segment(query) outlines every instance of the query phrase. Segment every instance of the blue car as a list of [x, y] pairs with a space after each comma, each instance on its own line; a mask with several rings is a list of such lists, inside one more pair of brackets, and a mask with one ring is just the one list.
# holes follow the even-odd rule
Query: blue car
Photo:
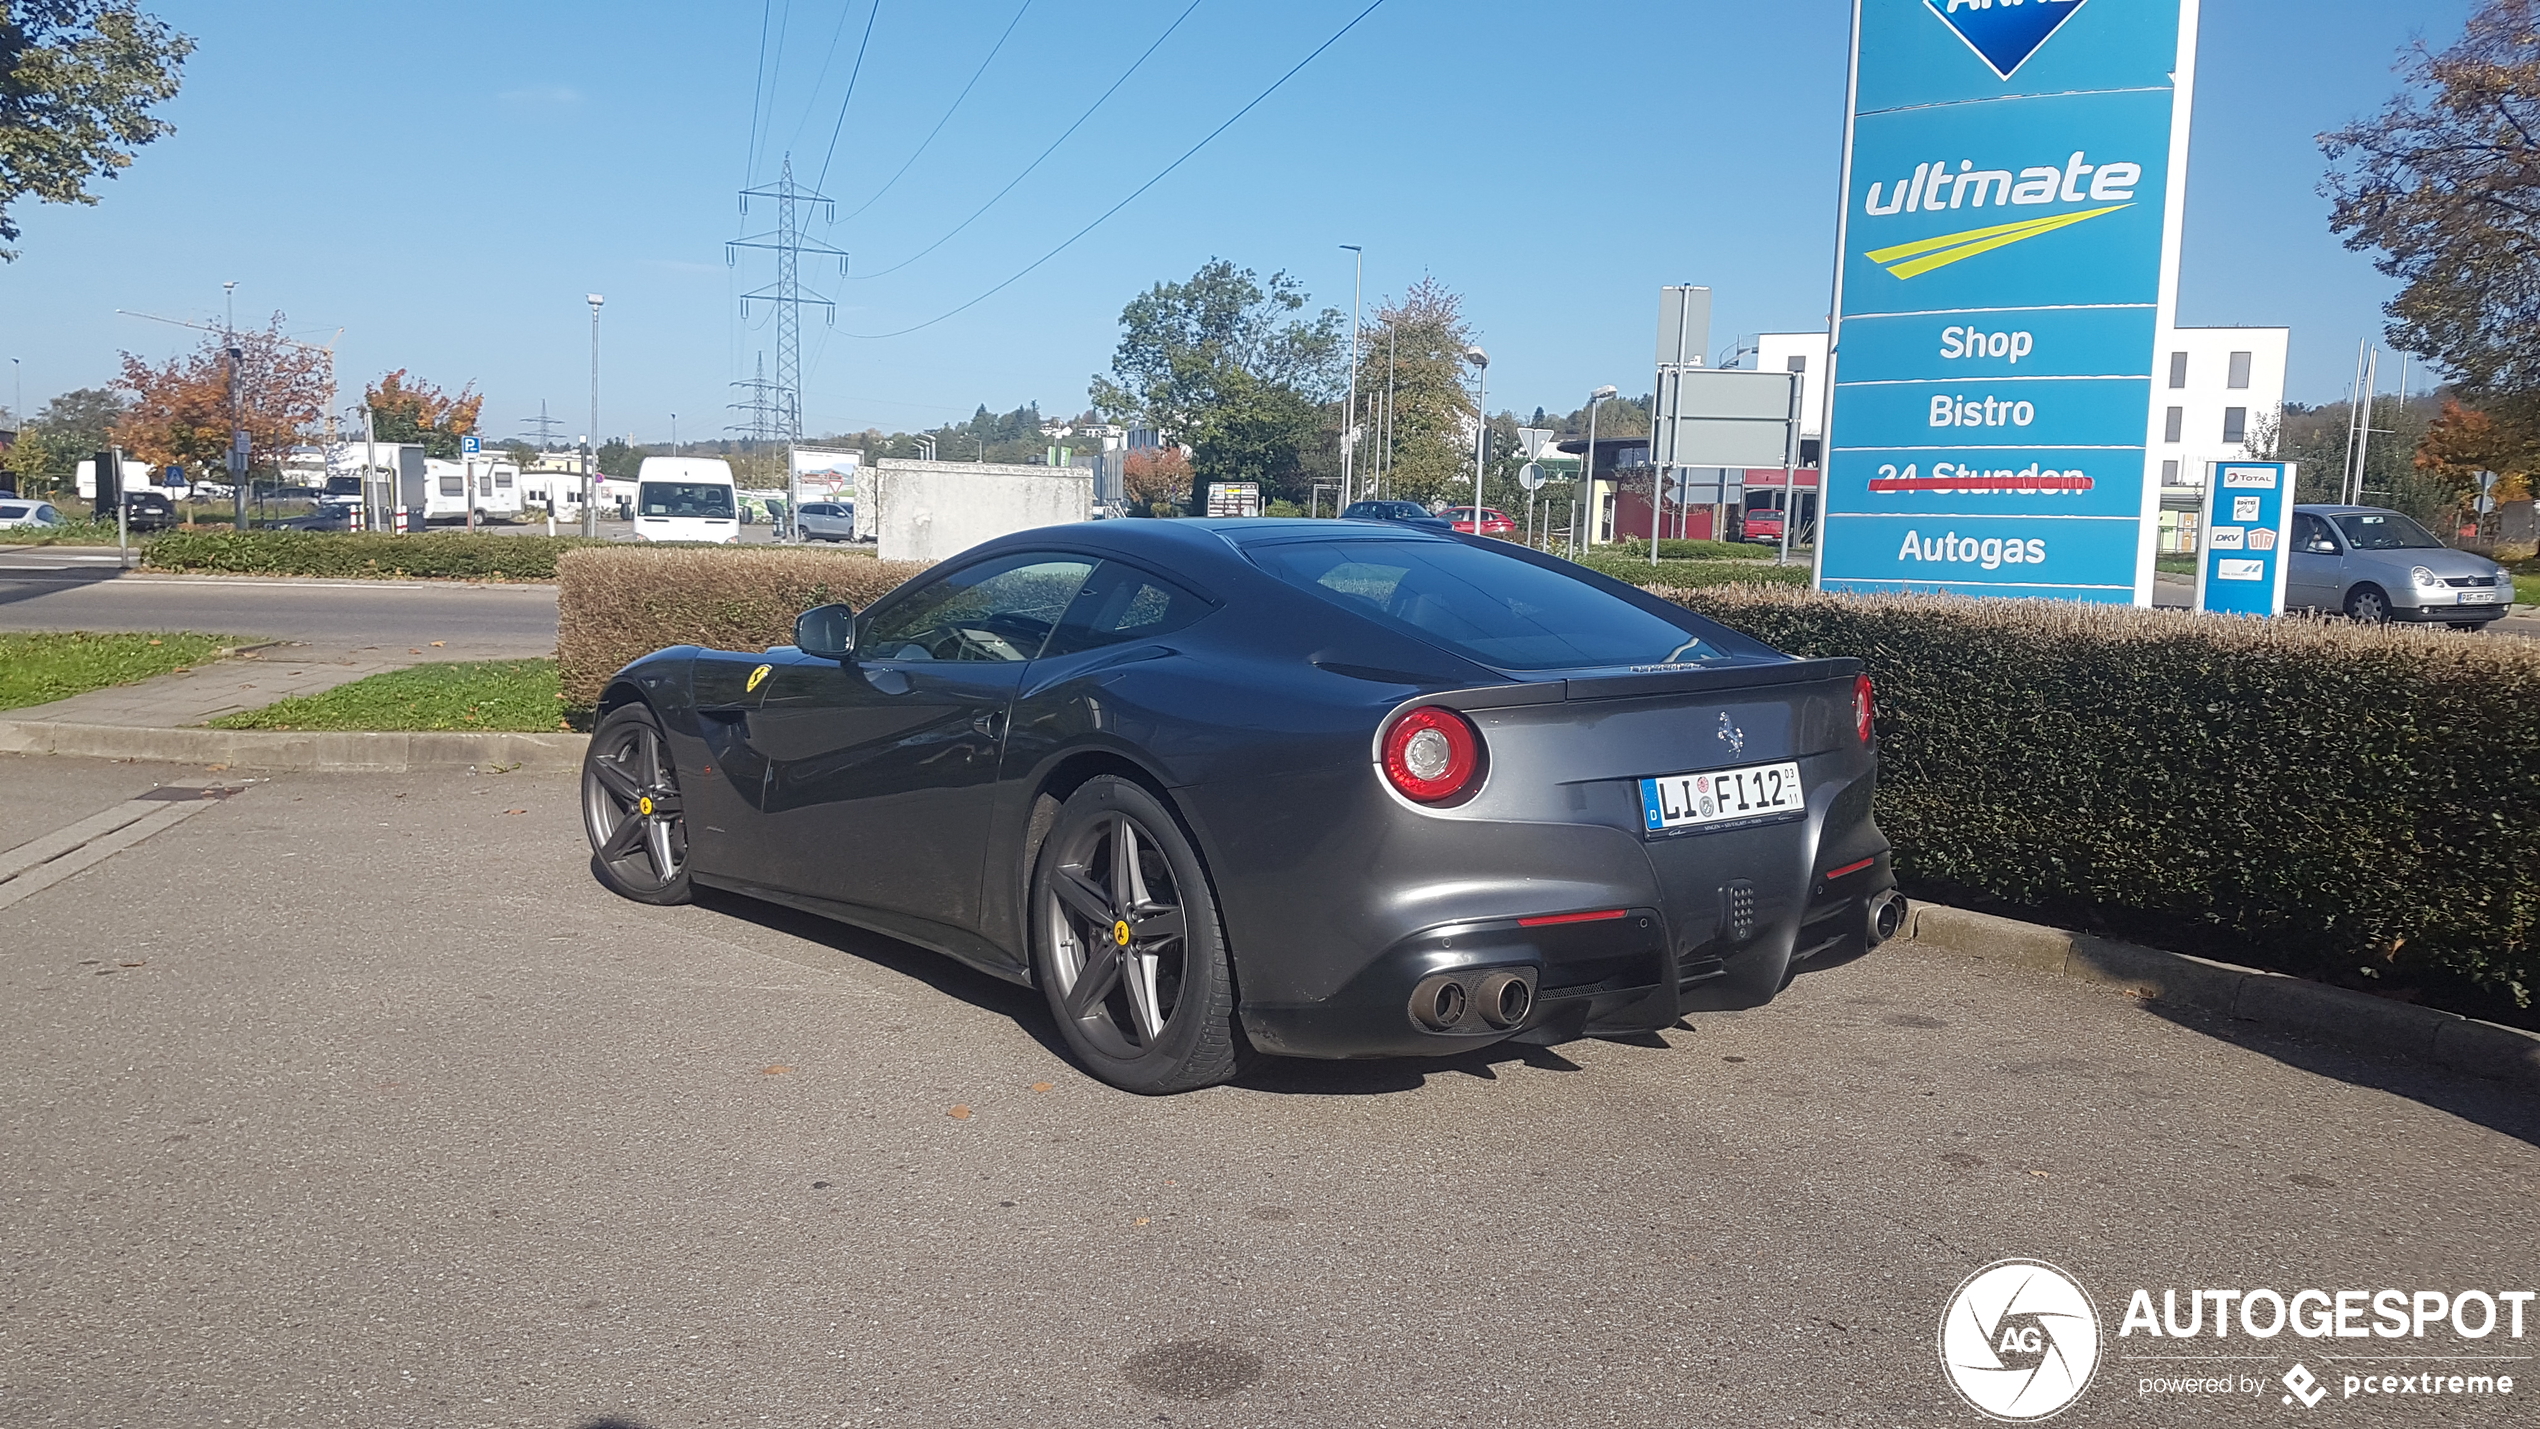
[[1368, 500], [1351, 503], [1341, 514], [1342, 519], [1381, 521], [1409, 526], [1417, 529], [1445, 532], [1453, 529], [1450, 522], [1432, 514], [1424, 507], [1415, 502], [1395, 500]]

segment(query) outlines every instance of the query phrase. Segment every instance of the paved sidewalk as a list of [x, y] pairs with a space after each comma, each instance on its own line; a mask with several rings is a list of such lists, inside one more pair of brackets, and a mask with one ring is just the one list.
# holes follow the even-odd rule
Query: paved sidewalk
[[194, 669], [6, 712], [9, 721], [152, 728], [196, 728], [224, 715], [261, 708], [283, 699], [314, 694], [374, 674], [429, 662], [521, 658], [516, 650], [498, 646], [479, 649], [443, 641], [414, 646], [372, 644], [355, 646], [276, 641]]

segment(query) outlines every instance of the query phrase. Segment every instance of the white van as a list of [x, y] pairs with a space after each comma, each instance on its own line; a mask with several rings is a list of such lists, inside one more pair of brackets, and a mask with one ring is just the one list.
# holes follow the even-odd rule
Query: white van
[[739, 541], [738, 511], [733, 477], [727, 464], [719, 459], [645, 457], [638, 471], [634, 531], [639, 541], [734, 543]]
[[[155, 469], [147, 462], [126, 459], [122, 463], [122, 476], [121, 489], [126, 492], [150, 489], [153, 485], [152, 477]], [[75, 471], [75, 488], [79, 498], [93, 502], [96, 498], [96, 462], [92, 459], [78, 462]]]

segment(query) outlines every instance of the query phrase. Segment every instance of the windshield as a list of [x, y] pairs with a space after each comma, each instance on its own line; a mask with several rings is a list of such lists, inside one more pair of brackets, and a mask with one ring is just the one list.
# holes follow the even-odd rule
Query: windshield
[[332, 496], [357, 496], [361, 494], [361, 479], [357, 476], [332, 476], [327, 479], [324, 488], [326, 494]]
[[2394, 512], [2369, 512], [2337, 515], [2332, 518], [2353, 546], [2361, 550], [2442, 549], [2442, 543], [2407, 516]]
[[723, 484], [679, 482], [642, 482], [639, 489], [640, 514], [647, 517], [673, 517], [703, 519], [733, 519], [735, 512], [732, 487]]
[[1270, 544], [1251, 548], [1251, 559], [1272, 574], [1337, 605], [1380, 620], [1482, 664], [1504, 670], [1542, 670], [1629, 666], [1696, 666], [1727, 661], [1777, 658], [1770, 648], [1687, 611], [1664, 618], [1577, 578], [1500, 553], [1442, 541], [1363, 539]]

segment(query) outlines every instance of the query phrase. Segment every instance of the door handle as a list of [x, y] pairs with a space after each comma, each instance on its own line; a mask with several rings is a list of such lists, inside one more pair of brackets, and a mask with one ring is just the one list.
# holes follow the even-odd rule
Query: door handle
[[984, 737], [996, 737], [1003, 718], [1001, 712], [987, 711], [975, 714], [970, 724], [974, 732]]

